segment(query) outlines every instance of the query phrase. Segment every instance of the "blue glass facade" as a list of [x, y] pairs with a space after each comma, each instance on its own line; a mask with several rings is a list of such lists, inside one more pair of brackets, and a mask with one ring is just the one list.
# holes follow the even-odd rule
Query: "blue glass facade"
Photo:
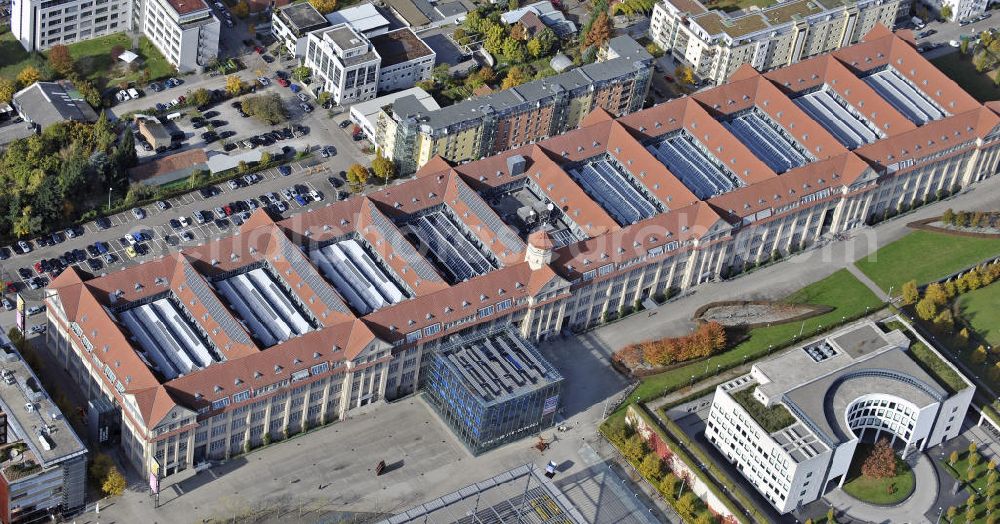
[[425, 397], [474, 455], [537, 432], [552, 425], [559, 400], [563, 379], [553, 366], [544, 359], [534, 346], [523, 339], [511, 328], [506, 327], [468, 339], [460, 339], [448, 343], [431, 355], [424, 379]]

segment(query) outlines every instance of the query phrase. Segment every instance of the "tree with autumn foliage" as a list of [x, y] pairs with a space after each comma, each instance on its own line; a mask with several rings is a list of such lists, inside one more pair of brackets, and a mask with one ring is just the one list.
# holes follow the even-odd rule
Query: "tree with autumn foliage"
[[70, 76], [74, 70], [74, 62], [67, 47], [61, 44], [57, 44], [51, 48], [48, 53], [48, 62], [53, 71], [64, 77]]
[[875, 445], [862, 464], [861, 470], [864, 477], [873, 479], [890, 478], [895, 476], [897, 467], [896, 458], [895, 454], [887, 438], [881, 438]]
[[586, 46], [595, 46], [600, 47], [610, 40], [612, 33], [612, 27], [610, 19], [606, 11], [600, 11], [591, 25], [589, 30], [586, 34], [585, 41]]
[[652, 367], [660, 367], [675, 363], [709, 356], [718, 353], [726, 348], [727, 340], [725, 329], [718, 322], [709, 322], [700, 325], [694, 332], [686, 336], [646, 341], [638, 344], [629, 345], [615, 353], [614, 360], [632, 369], [642, 364]]

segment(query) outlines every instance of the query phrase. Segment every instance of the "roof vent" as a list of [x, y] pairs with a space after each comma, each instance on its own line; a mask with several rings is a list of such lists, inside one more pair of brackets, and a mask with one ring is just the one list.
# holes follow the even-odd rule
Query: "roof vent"
[[274, 369], [275, 374], [279, 374], [283, 371], [283, 367], [279, 365], [275, 364]]
[[222, 391], [223, 389], [221, 386], [217, 385], [215, 385], [213, 389], [215, 393], [218, 393]]
[[259, 370], [257, 371], [255, 371], [253, 375], [255, 379], [258, 379], [262, 377], [263, 375]]
[[234, 381], [234, 385], [238, 385], [236, 386], [243, 384], [243, 383], [242, 379], [238, 378], [237, 377]]

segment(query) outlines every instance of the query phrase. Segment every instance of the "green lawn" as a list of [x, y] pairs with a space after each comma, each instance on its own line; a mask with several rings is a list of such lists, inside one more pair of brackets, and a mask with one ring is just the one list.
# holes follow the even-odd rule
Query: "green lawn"
[[754, 387], [748, 387], [730, 394], [732, 398], [746, 410], [751, 416], [763, 429], [769, 433], [773, 433], [791, 425], [796, 420], [784, 406], [780, 404], [776, 404], [770, 407], [766, 407], [753, 396]]
[[931, 60], [936, 67], [957, 83], [972, 96], [981, 102], [1000, 99], [1000, 88], [984, 73], [979, 73], [972, 64], [971, 55], [963, 55], [957, 51]]
[[[988, 512], [985, 503], [986, 499], [985, 495], [989, 493], [987, 483], [987, 460], [983, 459], [972, 469], [975, 473], [975, 477], [971, 484], [967, 482], [967, 472], [969, 471], [968, 452], [964, 450], [960, 455], [960, 460], [956, 462], [954, 466], [948, 464], [947, 460], [942, 461], [945, 470], [957, 480], [961, 482], [969, 493], [977, 492], [977, 500], [975, 505], [976, 517], [974, 524], [985, 523]], [[964, 503], [957, 507], [958, 511], [955, 523], [966, 522], [965, 515], [968, 506]]]
[[964, 294], [959, 297], [958, 302], [962, 318], [969, 322], [977, 333], [994, 346], [1000, 345], [1000, 285], [990, 285]]
[[13, 80], [22, 69], [28, 65], [34, 65], [41, 70], [45, 65], [45, 59], [39, 54], [32, 55], [25, 50], [8, 29], [4, 28], [3, 32], [0, 36], [0, 77]]
[[[855, 453], [855, 459], [850, 468], [847, 479], [843, 488], [846, 493], [859, 500], [880, 505], [893, 505], [902, 502], [913, 492], [915, 484], [914, 474], [908, 465], [897, 457], [896, 464], [896, 473], [894, 477], [879, 479], [866, 478], [861, 473], [861, 465], [870, 452], [873, 446], [866, 444], [859, 444]], [[895, 491], [890, 493], [888, 488], [895, 484]]]
[[[76, 68], [82, 76], [96, 82], [101, 87], [127, 81], [142, 81], [142, 69], [148, 70], [148, 79], [153, 80], [168, 77], [174, 73], [174, 69], [147, 38], [141, 36], [137, 53], [144, 62], [141, 69], [134, 72], [123, 69], [123, 64], [112, 61], [111, 52], [116, 45], [126, 49], [131, 49], [133, 40], [123, 33], [119, 33], [69, 45], [68, 49], [76, 64]], [[106, 84], [101, 79], [107, 79]]]
[[925, 231], [915, 231], [894, 242], [883, 247], [870, 256], [857, 260], [856, 266], [883, 289], [887, 291], [891, 285], [894, 289], [892, 294], [897, 295], [904, 282], [914, 279], [920, 284], [928, 283], [975, 264], [1000, 253], [1000, 239], [988, 239], [964, 237]]
[[706, 361], [697, 362], [663, 373], [645, 378], [629, 399], [634, 402], [637, 398], [653, 398], [688, 384], [692, 376], [701, 377], [708, 369], [710, 374], [714, 374], [719, 365], [723, 369], [764, 356], [769, 352], [769, 346], [778, 347], [796, 338], [801, 333], [805, 338], [826, 325], [825, 329], [844, 318], [862, 314], [869, 308], [874, 311], [882, 305], [878, 298], [863, 284], [846, 270], [839, 271], [788, 296], [785, 300], [791, 303], [805, 303], [828, 306], [835, 309], [827, 313], [809, 318], [804, 321], [759, 328], [751, 330], [749, 338], [733, 348]]
[[756, 6], [762, 8], [766, 8], [779, 2], [776, 0], [708, 0], [705, 4], [708, 9], [717, 9], [722, 11], [729, 12], [745, 9], [752, 6]]

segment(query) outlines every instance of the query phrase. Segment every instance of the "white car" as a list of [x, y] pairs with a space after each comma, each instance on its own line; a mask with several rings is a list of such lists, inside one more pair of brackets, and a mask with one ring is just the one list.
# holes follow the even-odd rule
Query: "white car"
[[32, 316], [42, 312], [46, 310], [44, 305], [37, 305], [39, 306], [34, 306], [27, 308], [26, 312], [27, 316]]
[[308, 192], [308, 195], [312, 200], [317, 201], [322, 201], [323, 199], [323, 195], [316, 190], [314, 189]]
[[129, 88], [128, 91], [129, 96], [133, 99], [137, 99], [141, 96], [140, 95], [136, 88]]
[[190, 225], [191, 223], [191, 219], [190, 219], [186, 216], [180, 216], [178, 220], [182, 227], [186, 227]]
[[959, 48], [961, 45], [959, 41], [957, 40], [950, 40], [949, 43], [950, 46], [954, 48]]
[[32, 247], [31, 246], [28, 242], [21, 240], [19, 242], [18, 240], [18, 245], [24, 253], [27, 253], [32, 251]]
[[298, 92], [297, 97], [303, 102], [307, 102], [309, 99], [308, 95], [302, 92]]
[[262, 76], [257, 79], [258, 82], [261, 86], [266, 87], [270, 84], [270, 80], [267, 78]]
[[29, 334], [37, 334], [44, 333], [46, 330], [46, 325], [44, 324], [33, 325], [29, 330]]

